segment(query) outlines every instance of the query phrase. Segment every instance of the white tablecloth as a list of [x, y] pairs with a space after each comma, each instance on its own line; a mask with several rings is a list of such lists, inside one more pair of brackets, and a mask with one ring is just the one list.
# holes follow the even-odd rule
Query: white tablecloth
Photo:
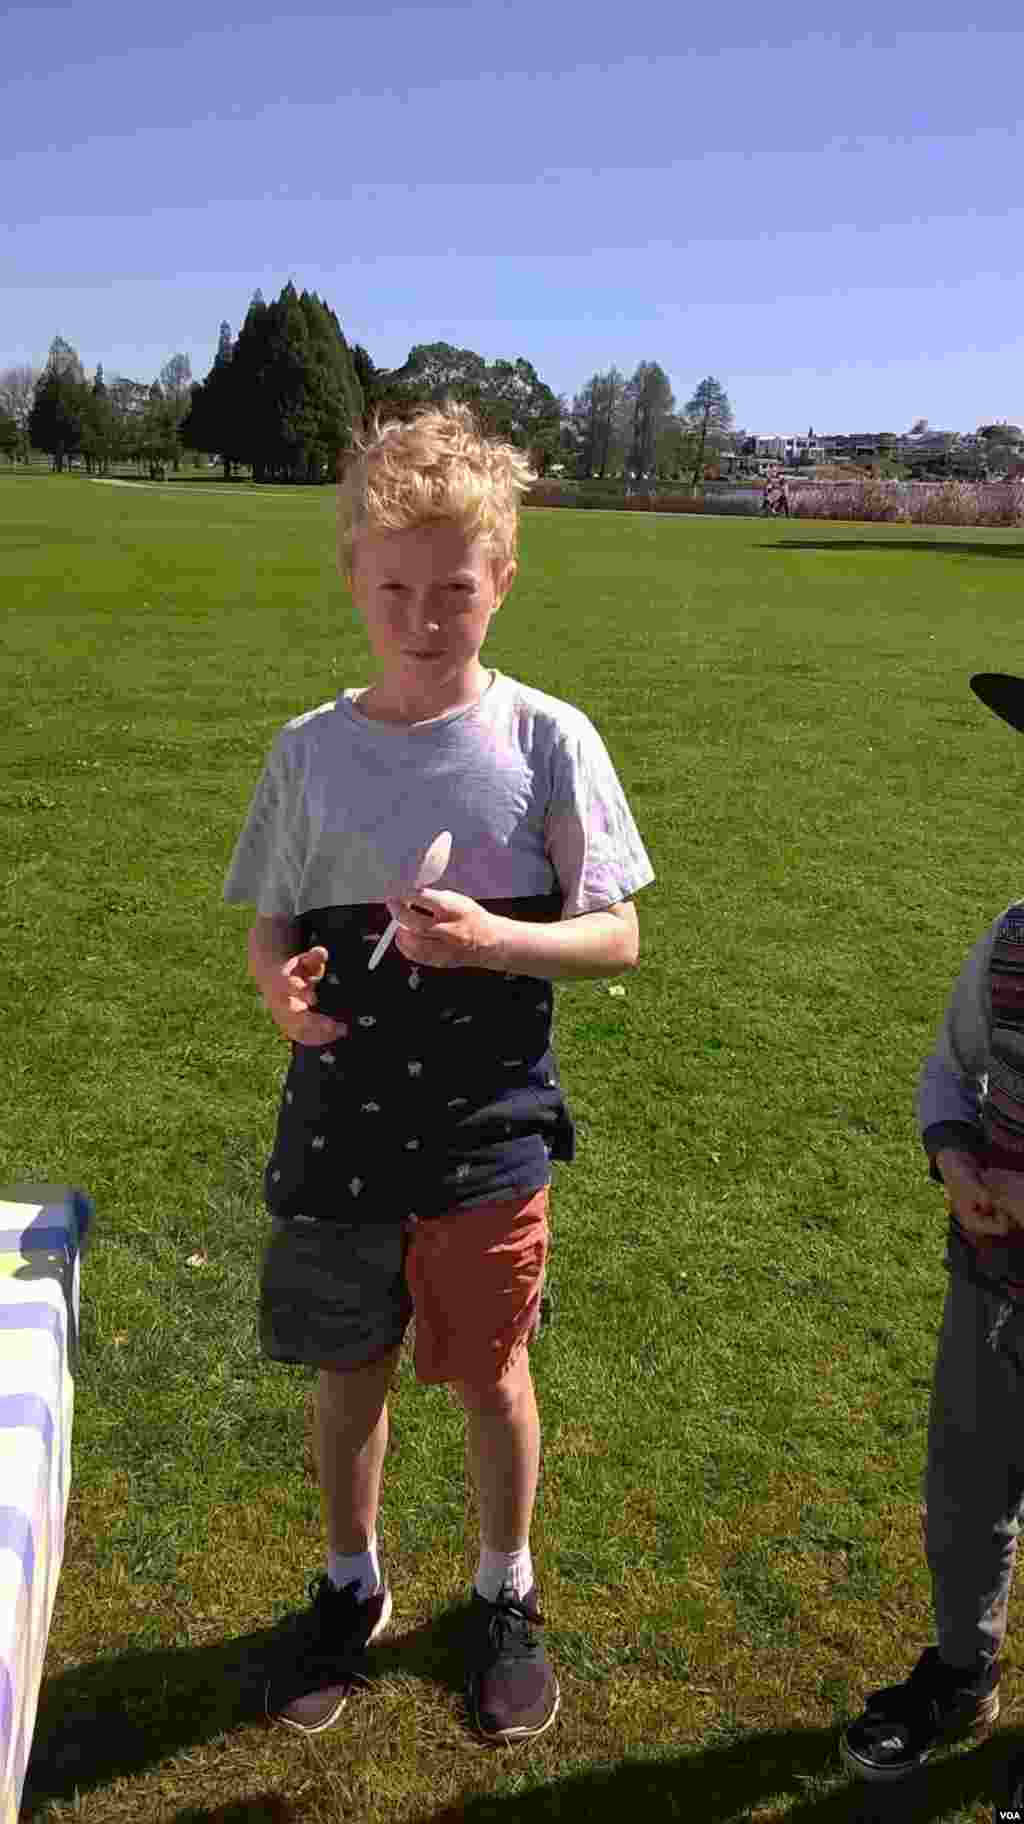
[[71, 1467], [71, 1443], [78, 1336], [80, 1260], [93, 1210], [85, 1194], [65, 1186], [22, 1185], [0, 1190], [0, 1824], [16, 1824], [32, 1740], [49, 1629], [62, 1559]]

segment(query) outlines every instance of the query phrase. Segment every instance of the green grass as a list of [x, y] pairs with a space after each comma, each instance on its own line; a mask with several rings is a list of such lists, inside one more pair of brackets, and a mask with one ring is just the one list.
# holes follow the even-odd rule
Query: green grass
[[926, 1179], [912, 1114], [915, 1081], [963, 954], [995, 913], [1024, 889], [1015, 858], [1021, 747], [966, 689], [973, 669], [1024, 671], [1024, 542], [1015, 534], [537, 511], [524, 516], [520, 574], [483, 654], [504, 671], [584, 709], [608, 744], [658, 876], [639, 896], [641, 967], [612, 998], [604, 981], [560, 986], [555, 1041], [581, 1142], [574, 1167], [555, 1167], [552, 1323], [533, 1354], [545, 1450], [533, 1543], [564, 1696], [559, 1724], [525, 1752], [483, 1750], [464, 1729], [457, 1622], [475, 1562], [476, 1522], [464, 1485], [461, 1416], [444, 1389], [420, 1389], [403, 1361], [379, 1531], [397, 1606], [376, 1681], [330, 1734], [308, 1743], [254, 1721], [260, 1653], [277, 1618], [301, 1605], [326, 1549], [310, 1450], [310, 1374], [262, 1362], [256, 1336], [257, 1273], [267, 1224], [258, 1193], [286, 1054], [244, 970], [246, 911], [222, 905], [222, 876], [268, 746], [285, 719], [374, 674], [366, 640], [334, 572], [333, 497], [326, 491], [122, 487], [0, 471], [0, 599], [5, 604], [2, 757], [5, 1075], [0, 1177], [71, 1180], [96, 1200], [95, 1242], [85, 1261], [69, 1534], [50, 1640], [26, 1818], [153, 1821], [536, 1820], [647, 1806], [651, 1817], [726, 1820], [985, 1819], [1006, 1751], [1019, 1744], [1013, 1636], [999, 1738], [892, 1796], [847, 1782], [836, 1757], [836, 1729], [868, 1688], [903, 1674], [932, 1633], [917, 1514], [928, 1391], [944, 1286], [941, 1199]]

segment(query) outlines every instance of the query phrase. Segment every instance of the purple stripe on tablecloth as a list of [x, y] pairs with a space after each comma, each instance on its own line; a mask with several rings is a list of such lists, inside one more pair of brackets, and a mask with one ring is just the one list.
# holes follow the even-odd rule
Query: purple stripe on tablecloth
[[34, 1301], [21, 1304], [4, 1304], [2, 1292], [4, 1281], [0, 1278], [0, 1331], [33, 1330], [49, 1330], [59, 1346], [62, 1341], [66, 1318], [62, 1308], [42, 1301]]
[[13, 1714], [13, 1682], [6, 1662], [0, 1659], [0, 1765], [5, 1764], [11, 1737]]
[[0, 1253], [23, 1253], [52, 1252], [73, 1253], [77, 1244], [77, 1238], [73, 1230], [65, 1227], [35, 1229], [27, 1227], [19, 1230], [0, 1231]]
[[[54, 1440], [54, 1420], [52, 1411], [41, 1395], [24, 1393], [0, 1397], [0, 1429], [21, 1427], [37, 1430], [42, 1436], [45, 1447], [48, 1470], [52, 1471]], [[63, 1541], [63, 1521], [66, 1498], [64, 1486], [64, 1458], [58, 1454], [57, 1466], [59, 1511], [56, 1517], [58, 1524], [58, 1538]]]
[[35, 1566], [35, 1553], [30, 1520], [28, 1516], [14, 1507], [0, 1505], [0, 1549], [12, 1549], [21, 1560], [26, 1584], [31, 1587]]
[[21, 1427], [38, 1430], [43, 1436], [48, 1457], [52, 1452], [54, 1431], [53, 1415], [49, 1406], [41, 1395], [32, 1392], [0, 1396], [0, 1429]]
[[18, 1725], [17, 1736], [14, 1748], [13, 1769], [15, 1788], [20, 1800], [24, 1787], [36, 1717], [33, 1715], [31, 1731], [26, 1730], [27, 1719], [24, 1705], [22, 1705]]

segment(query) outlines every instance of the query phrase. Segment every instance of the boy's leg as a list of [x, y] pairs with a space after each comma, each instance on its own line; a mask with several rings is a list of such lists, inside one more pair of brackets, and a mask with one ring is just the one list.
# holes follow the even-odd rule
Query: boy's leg
[[317, 1461], [329, 1551], [342, 1557], [365, 1553], [375, 1537], [383, 1465], [389, 1437], [386, 1398], [401, 1354], [397, 1348], [366, 1368], [342, 1371], [321, 1368], [317, 1388], [315, 1433]]
[[457, 1387], [467, 1414], [467, 1461], [478, 1496], [482, 1546], [507, 1556], [527, 1546], [540, 1468], [540, 1427], [527, 1350], [525, 1346], [506, 1373], [495, 1384], [458, 1382]]
[[489, 1739], [514, 1742], [540, 1734], [554, 1721], [560, 1699], [558, 1682], [547, 1656], [529, 1549], [529, 1533], [538, 1481], [540, 1431], [527, 1347], [537, 1328], [547, 1260], [549, 1188], [501, 1199], [419, 1223], [405, 1266], [416, 1314], [416, 1370], [419, 1381], [453, 1385], [467, 1412], [467, 1460], [480, 1502], [481, 1552], [473, 1591], [467, 1644], [469, 1709], [476, 1727]]
[[940, 1658], [949, 1667], [971, 1669], [991, 1666], [997, 1660], [1007, 1627], [1007, 1612], [1024, 1501], [1024, 1366], [1020, 1354], [1020, 1322], [1012, 1317], [992, 1346], [992, 1335], [1000, 1316], [1001, 1300], [954, 1274], [950, 1276], [936, 1361], [929, 1419], [928, 1458], [924, 1481], [923, 1533], [932, 1582]]
[[947, 1288], [929, 1412], [927, 1465], [923, 1481], [922, 1534], [931, 1574], [938, 1646], [928, 1646], [905, 1681], [869, 1694], [864, 1712], [843, 1733], [840, 1750], [851, 1771], [868, 1780], [897, 1780], [920, 1768], [943, 1744], [990, 1729], [999, 1716], [999, 1654], [1005, 1634], [1024, 1490], [1024, 1441], [1021, 1436], [1024, 1365], [1020, 1357], [1020, 1315], [1007, 1312], [1000, 1299], [953, 1273]]
[[499, 1380], [475, 1378], [455, 1383], [467, 1413], [467, 1456], [479, 1499], [481, 1553], [472, 1598], [467, 1683], [470, 1714], [477, 1729], [489, 1739], [511, 1743], [542, 1734], [554, 1720], [560, 1706], [560, 1688], [542, 1641], [543, 1625], [528, 1544], [539, 1469], [540, 1430], [527, 1349], [524, 1345]]

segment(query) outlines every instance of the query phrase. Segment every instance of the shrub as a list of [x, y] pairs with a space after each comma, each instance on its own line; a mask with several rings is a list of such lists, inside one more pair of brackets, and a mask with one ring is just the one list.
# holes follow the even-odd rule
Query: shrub
[[957, 525], [1012, 526], [1024, 523], [1024, 487], [1014, 482], [976, 483], [949, 481], [921, 491], [921, 498], [912, 502], [910, 516], [915, 523]]
[[792, 517], [866, 521], [897, 523], [906, 517], [901, 499], [892, 489], [900, 484], [890, 484], [872, 479], [845, 483], [806, 484], [790, 489], [790, 508]]
[[951, 480], [940, 483], [887, 482], [873, 479], [868, 481], [842, 484], [807, 484], [791, 491], [791, 512], [794, 517], [856, 520], [955, 526], [1015, 526], [1024, 524], [1024, 482], [973, 483]]
[[[841, 482], [798, 482], [789, 484], [790, 512], [795, 518], [933, 525], [1011, 527], [1024, 525], [1024, 479], [980, 484], [951, 480], [940, 483], [913, 483], [867, 478]], [[527, 506], [665, 513], [747, 515], [760, 509], [760, 489], [753, 488], [747, 500], [709, 490], [703, 497], [681, 492], [625, 492], [623, 481], [600, 481], [575, 484], [539, 483], [524, 498]]]

